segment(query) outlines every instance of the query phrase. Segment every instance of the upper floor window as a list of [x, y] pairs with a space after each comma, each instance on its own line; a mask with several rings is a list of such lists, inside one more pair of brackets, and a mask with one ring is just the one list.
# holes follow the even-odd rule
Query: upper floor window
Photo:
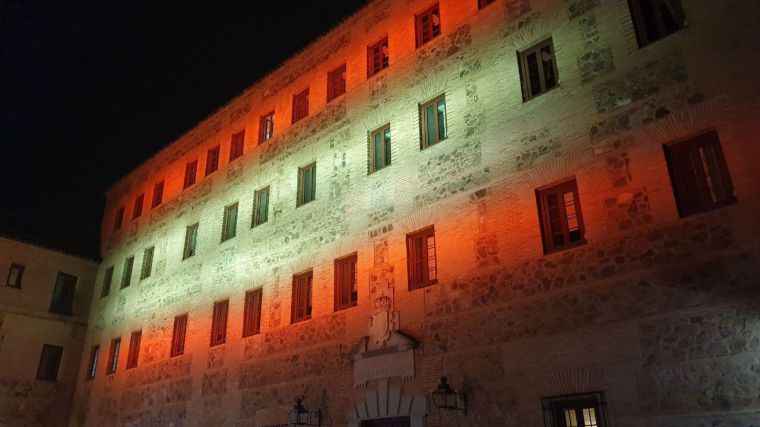
[[23, 265], [15, 263], [11, 263], [8, 274], [6, 284], [7, 286], [15, 288], [20, 289], [22, 284], [22, 278], [24, 271], [25, 267]]
[[140, 277], [141, 280], [145, 279], [151, 276], [152, 272], [153, 259], [155, 250], [154, 245], [145, 249], [144, 252]]
[[236, 237], [236, 231], [238, 208], [238, 202], [229, 206], [225, 207], [224, 212], [223, 222], [222, 237], [221, 241], [223, 242], [232, 238]]
[[346, 63], [336, 69], [328, 73], [327, 100], [328, 103], [346, 93]]
[[227, 320], [229, 300], [214, 303], [213, 312], [211, 334], [211, 341], [210, 346], [214, 346], [224, 344], [226, 340]]
[[141, 341], [142, 331], [136, 331], [132, 333], [130, 339], [130, 343], [128, 351], [126, 369], [132, 369], [138, 366]]
[[429, 286], [437, 283], [437, 262], [434, 227], [431, 226], [425, 229], [407, 235], [407, 263], [409, 286], [409, 290], [417, 289]]
[[249, 291], [247, 291], [245, 295], [244, 311], [243, 338], [248, 337], [260, 333], [262, 304], [262, 298], [263, 292], [261, 288]]
[[389, 50], [388, 39], [387, 36], [373, 45], [368, 47], [368, 52], [367, 56], [368, 60], [368, 69], [367, 74], [369, 79], [370, 78], [389, 66]]
[[356, 274], [357, 254], [354, 254], [335, 260], [334, 264], [335, 284], [334, 294], [335, 296], [335, 311], [352, 307], [357, 305], [358, 296]]
[[441, 22], [438, 2], [436, 4], [420, 14], [415, 16], [416, 30], [416, 46], [419, 47], [437, 37], [441, 34]]
[[478, 0], [478, 5], [479, 9], [482, 9], [491, 4], [495, 2], [495, 0]]
[[544, 417], [544, 423], [545, 427], [607, 427], [606, 414], [606, 403], [604, 399], [604, 394], [600, 392], [589, 393], [542, 398], [542, 405]]
[[549, 253], [580, 245], [585, 243], [585, 232], [576, 180], [572, 179], [536, 190], [544, 252]]
[[391, 164], [391, 134], [390, 123], [370, 133], [370, 172], [374, 172], [383, 168]]
[[43, 381], [57, 381], [61, 361], [63, 352], [63, 347], [45, 344], [43, 344], [41, 355], [38, 367], [36, 378]]
[[120, 351], [121, 339], [117, 338], [111, 341], [110, 351], [109, 353], [107, 369], [107, 374], [113, 374], [117, 371], [119, 355]]
[[255, 192], [254, 201], [254, 211], [252, 225], [254, 227], [265, 223], [268, 221], [269, 199], [270, 191], [268, 186]]
[[733, 186], [717, 132], [713, 130], [688, 139], [663, 145], [679, 213], [683, 217], [716, 209], [736, 202], [736, 198], [733, 194]]
[[643, 47], [680, 30], [685, 27], [685, 16], [682, 5], [680, 0], [628, 0], [630, 9], [639, 47]]
[[558, 82], [558, 75], [555, 54], [552, 39], [549, 38], [524, 51], [518, 53], [518, 58], [522, 89], [523, 100], [527, 101], [557, 86]]
[[91, 350], [89, 359], [88, 368], [86, 375], [86, 379], [89, 380], [93, 379], [95, 377], [97, 369], [99, 357], [99, 346], [93, 346]]
[[230, 149], [230, 154], [229, 161], [231, 162], [239, 158], [244, 154], [244, 150], [245, 130], [242, 130], [232, 135]]
[[124, 267], [121, 284], [122, 289], [130, 286], [133, 271], [134, 261], [134, 256], [129, 256], [125, 261]]
[[102, 287], [101, 292], [101, 299], [109, 295], [112, 283], [114, 270], [114, 266], [112, 266], [105, 269]]
[[205, 172], [205, 176], [208, 176], [217, 171], [219, 167], [220, 151], [220, 146], [215, 146], [207, 151], [206, 163]]
[[175, 318], [171, 345], [170, 356], [173, 357], [181, 355], [184, 353], [185, 341], [188, 317], [185, 313], [184, 315], [176, 316]]
[[118, 208], [115, 214], [113, 230], [116, 231], [122, 228], [125, 211], [125, 209], [123, 206]]
[[196, 159], [186, 164], [184, 180], [183, 185], [183, 189], [186, 189], [190, 187], [195, 184], [197, 171], [198, 160]]
[[163, 201], [164, 185], [164, 180], [154, 184], [152, 203], [150, 207], [154, 208], [160, 205]]
[[316, 195], [315, 189], [316, 185], [316, 162], [304, 167], [299, 168], [298, 183], [298, 195], [297, 206], [301, 206], [314, 200]]
[[195, 255], [196, 251], [197, 236], [198, 228], [199, 224], [197, 223], [186, 228], [185, 242], [184, 246], [183, 255], [183, 260], [191, 257]]
[[421, 130], [421, 149], [424, 149], [446, 139], [447, 139], [447, 122], [445, 94], [425, 103], [420, 106]]
[[51, 313], [63, 315], [73, 315], [73, 306], [78, 278], [75, 276], [59, 272], [56, 281], [49, 311]]
[[260, 117], [259, 136], [259, 144], [265, 143], [274, 137], [275, 126], [274, 123], [274, 117], [275, 113], [276, 112], [272, 111]]
[[293, 276], [292, 302], [291, 317], [291, 323], [294, 323], [305, 320], [310, 319], [312, 314], [312, 287], [313, 275], [312, 271]]
[[294, 124], [301, 120], [309, 115], [309, 88], [306, 88], [305, 90], [293, 96], [292, 109], [292, 123]]
[[132, 220], [139, 218], [142, 214], [144, 202], [145, 195], [144, 193], [139, 195], [135, 198], [133, 209], [133, 215]]

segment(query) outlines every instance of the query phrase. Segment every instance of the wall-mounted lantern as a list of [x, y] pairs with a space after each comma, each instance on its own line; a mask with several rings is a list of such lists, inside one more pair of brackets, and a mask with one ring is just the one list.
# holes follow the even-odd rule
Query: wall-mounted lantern
[[319, 410], [315, 410], [311, 411], [306, 409], [303, 405], [302, 399], [297, 399], [294, 408], [289, 413], [289, 424], [293, 426], [321, 426], [321, 414]]
[[457, 392], [448, 385], [446, 376], [441, 378], [441, 382], [438, 386], [437, 390], [431, 393], [432, 400], [435, 407], [442, 409], [463, 411], [466, 417], [467, 411], [467, 403], [466, 394], [463, 392]]

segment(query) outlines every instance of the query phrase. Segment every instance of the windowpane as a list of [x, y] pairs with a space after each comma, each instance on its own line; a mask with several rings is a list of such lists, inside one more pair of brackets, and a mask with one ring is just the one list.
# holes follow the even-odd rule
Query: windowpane
[[266, 223], [268, 220], [269, 189], [270, 187], [266, 187], [266, 188], [259, 190], [255, 193], [254, 203], [255, 203], [253, 223], [252, 226], [254, 227]]
[[526, 101], [557, 86], [558, 82], [557, 68], [552, 39], [550, 38], [522, 52], [518, 52], [518, 59], [523, 91], [523, 100]]
[[345, 64], [332, 71], [328, 73], [328, 86], [327, 103], [343, 95], [346, 91], [346, 66]]
[[107, 374], [112, 374], [116, 372], [118, 364], [118, 360], [119, 356], [121, 339], [112, 339], [109, 355], [107, 370]]
[[595, 392], [591, 393], [586, 393], [542, 398], [542, 404], [544, 416], [544, 425], [547, 427], [606, 427], [605, 411], [606, 405], [603, 392]]
[[680, 0], [629, 0], [629, 6], [639, 46], [643, 47], [680, 30], [685, 26], [685, 18], [682, 5]]
[[216, 146], [208, 150], [207, 155], [206, 163], [205, 176], [208, 176], [218, 170], [219, 165], [220, 151], [220, 147]]
[[230, 148], [230, 154], [229, 161], [231, 162], [239, 158], [244, 154], [244, 150], [245, 130], [236, 133], [232, 136]]
[[407, 236], [407, 263], [409, 282], [409, 290], [413, 290], [432, 285], [437, 283], [437, 266], [434, 228], [432, 227], [413, 233]]
[[304, 118], [308, 116], [309, 112], [309, 88], [298, 94], [293, 96], [292, 117], [292, 123], [294, 124]]
[[87, 374], [86, 378], [89, 380], [94, 378], [96, 374], [99, 356], [99, 346], [94, 346], [91, 350], [90, 357]]
[[552, 186], [537, 190], [538, 207], [545, 253], [556, 251], [584, 243], [585, 235], [580, 206], [576, 181], [572, 179]]
[[274, 111], [273, 111], [265, 115], [260, 118], [259, 140], [259, 144], [266, 142], [271, 139], [274, 135]]
[[139, 194], [141, 195], [137, 196], [134, 202], [133, 211], [133, 220], [139, 218], [142, 214], [143, 207], [144, 201], [144, 194]]
[[53, 297], [51, 303], [50, 312], [55, 314], [73, 316], [73, 305], [77, 281], [78, 281], [77, 277], [63, 273], [58, 273], [53, 293]]
[[299, 169], [298, 197], [298, 201], [297, 205], [300, 206], [315, 200], [316, 192], [316, 165], [315, 163]]
[[447, 138], [447, 122], [445, 104], [445, 98], [443, 95], [422, 105], [421, 106], [421, 117], [422, 137], [421, 148], [423, 149], [435, 144]]
[[106, 268], [104, 275], [103, 283], [101, 293], [101, 297], [105, 297], [109, 295], [112, 282], [113, 278], [114, 268], [113, 266]]
[[164, 181], [163, 181], [156, 183], [154, 186], [152, 204], [152, 208], [154, 208], [158, 206], [162, 203], [163, 199], [164, 183]]
[[155, 247], [150, 247], [145, 249], [143, 259], [141, 273], [141, 280], [150, 277], [152, 273], [153, 255], [154, 255]]
[[368, 47], [368, 71], [367, 73], [368, 79], [389, 66], [389, 49], [387, 36], [373, 45]]
[[416, 16], [417, 47], [419, 47], [435, 38], [441, 34], [441, 26], [439, 8], [438, 4], [436, 4], [429, 9], [419, 15]]
[[198, 161], [194, 160], [186, 164], [185, 176], [183, 186], [184, 189], [186, 189], [193, 185], [196, 181], [196, 177]]
[[196, 244], [197, 238], [198, 224], [193, 224], [195, 225], [188, 226], [186, 230], [185, 243], [183, 255], [183, 259], [186, 259], [195, 255], [196, 251]]
[[24, 270], [25, 267], [23, 265], [15, 263], [11, 263], [6, 283], [7, 286], [21, 289], [21, 283]]
[[42, 350], [38, 367], [36, 378], [43, 381], [57, 381], [61, 361], [63, 352], [63, 347], [45, 344], [44, 343]]
[[390, 124], [374, 131], [370, 135], [370, 158], [369, 173], [373, 172], [383, 168], [391, 164], [391, 141]]
[[243, 338], [248, 337], [260, 333], [261, 314], [262, 302], [262, 289], [258, 289], [246, 292], [244, 310]]
[[122, 278], [121, 287], [122, 289], [130, 286], [133, 269], [134, 261], [134, 256], [130, 256], [125, 261], [124, 268]]
[[238, 204], [236, 203], [232, 205], [225, 208], [223, 222], [222, 242], [230, 239], [235, 237], [236, 235], [237, 216], [238, 210]]
[[443, 140], [447, 138], [447, 126], [446, 122], [445, 101], [440, 99], [437, 104], [437, 114], [438, 136], [438, 141]]
[[311, 300], [312, 296], [312, 271], [294, 276], [293, 281], [292, 309], [291, 312], [291, 323], [294, 323], [311, 318], [312, 310]]

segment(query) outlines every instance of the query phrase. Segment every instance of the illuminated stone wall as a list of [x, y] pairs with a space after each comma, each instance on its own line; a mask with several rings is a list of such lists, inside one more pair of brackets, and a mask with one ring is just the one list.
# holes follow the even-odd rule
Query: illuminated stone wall
[[[97, 269], [97, 263], [71, 255], [0, 236], [0, 274], [2, 278], [0, 285], [0, 426], [57, 426], [66, 425], [71, 409], [85, 335], [90, 303]], [[64, 316], [50, 313], [50, 307], [58, 272], [78, 276], [73, 307], [74, 316]], [[37, 380], [38, 368], [44, 343], [64, 348], [56, 382]], [[7, 286], [11, 263], [24, 265], [20, 288]]]
[[[469, 416], [429, 409], [425, 426], [541, 426], [541, 397], [604, 390], [611, 426], [748, 426], [760, 418], [759, 390], [760, 254], [758, 250], [757, 136], [760, 126], [755, 114], [760, 87], [747, 72], [758, 69], [756, 9], [750, 0], [723, 2], [683, 0], [689, 27], [642, 49], [638, 48], [625, 0], [498, 0], [479, 12], [475, 0], [440, 0], [443, 35], [415, 50], [413, 16], [433, 3], [421, 0], [379, 0], [372, 3], [111, 187], [104, 216], [100, 283], [107, 267], [116, 266], [111, 296], [94, 299], [85, 349], [100, 344], [104, 361], [110, 340], [143, 330], [139, 368], [125, 371], [126, 344], [116, 374], [106, 376], [103, 362], [94, 380], [79, 382], [73, 425], [195, 425], [262, 426], [280, 424], [297, 396], [304, 396], [307, 407], [322, 409], [325, 426], [347, 425], [346, 411], [381, 386], [371, 382], [366, 390], [355, 390], [349, 354], [368, 332], [371, 288], [391, 284], [403, 333], [417, 340], [414, 380], [389, 379], [405, 395], [428, 394], [445, 373], [456, 387], [468, 386], [472, 396]], [[718, 129], [739, 203], [710, 213], [679, 219], [661, 144], [711, 128]], [[577, 178], [588, 244], [544, 256], [534, 189], [573, 176]], [[526, 103], [522, 101], [516, 53], [551, 35], [557, 54], [559, 87]], [[405, 234], [435, 224], [439, 284], [420, 290], [407, 290]], [[359, 302], [356, 308], [333, 312], [333, 259], [358, 252]], [[449, 139], [420, 151], [418, 104], [445, 93]], [[290, 324], [292, 275], [310, 269], [314, 272], [313, 319]], [[368, 132], [391, 123], [392, 166], [367, 174]], [[164, 203], [112, 233], [114, 213], [123, 205], [130, 219], [134, 197], [145, 192], [148, 206], [154, 183], [166, 179]], [[241, 340], [244, 292], [263, 287], [262, 334]], [[231, 300], [227, 344], [209, 348], [212, 305], [227, 298]], [[317, 161], [317, 201], [296, 208], [297, 168]], [[370, 79], [366, 78], [366, 48], [388, 34], [391, 67]], [[347, 62], [348, 94], [327, 104], [326, 73]], [[173, 317], [190, 313], [185, 355], [169, 358]], [[251, 229], [254, 191], [271, 187], [270, 222]], [[220, 243], [223, 208], [237, 201], [240, 207], [236, 238]], [[310, 86], [310, 117], [290, 126], [292, 95]], [[275, 109], [276, 138], [257, 146], [258, 118]], [[185, 227], [199, 222], [198, 255], [182, 262]], [[231, 134], [246, 129], [245, 156], [228, 165]], [[207, 149], [221, 144], [221, 170], [202, 178]], [[138, 281], [144, 248], [156, 245], [153, 277]], [[191, 189], [181, 190], [186, 162], [199, 158], [199, 180]], [[125, 258], [136, 256], [132, 286], [118, 290]]]

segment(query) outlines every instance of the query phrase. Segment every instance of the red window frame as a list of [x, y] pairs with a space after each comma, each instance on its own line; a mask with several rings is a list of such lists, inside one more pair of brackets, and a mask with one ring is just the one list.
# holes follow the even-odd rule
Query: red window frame
[[291, 315], [291, 324], [310, 319], [312, 314], [312, 300], [313, 278], [313, 272], [310, 271], [293, 276]]
[[437, 3], [426, 10], [419, 14], [415, 15], [415, 23], [416, 47], [418, 48], [431, 41], [441, 35], [441, 18], [439, 4]]
[[215, 172], [219, 169], [220, 150], [220, 146], [217, 145], [207, 151], [205, 171], [205, 176], [208, 176]]
[[346, 92], [346, 65], [345, 63], [334, 70], [328, 73], [327, 94], [327, 101], [328, 103], [345, 94]]
[[309, 88], [306, 89], [298, 93], [293, 96], [292, 107], [292, 125], [303, 119], [309, 116]]
[[165, 181], [161, 181], [154, 184], [152, 203], [152, 208], [159, 206], [163, 202], [164, 182]]
[[139, 358], [139, 354], [141, 342], [142, 331], [136, 331], [131, 333], [130, 342], [128, 353], [126, 369], [132, 369], [138, 367]]
[[546, 254], [563, 250], [585, 244], [585, 229], [576, 178], [572, 178], [536, 190], [538, 209], [544, 250]]
[[186, 314], [175, 317], [170, 353], [170, 357], [175, 357], [184, 354], [185, 342], [188, 319], [188, 315]]
[[242, 130], [236, 133], [231, 136], [229, 163], [232, 162], [239, 158], [243, 156], [244, 152], [245, 130]]
[[197, 172], [198, 160], [196, 159], [191, 161], [186, 164], [184, 181], [183, 184], [183, 190], [188, 188], [195, 184], [197, 176]]
[[213, 310], [210, 345], [212, 347], [226, 343], [228, 313], [229, 307], [229, 300], [225, 300], [214, 303]]

